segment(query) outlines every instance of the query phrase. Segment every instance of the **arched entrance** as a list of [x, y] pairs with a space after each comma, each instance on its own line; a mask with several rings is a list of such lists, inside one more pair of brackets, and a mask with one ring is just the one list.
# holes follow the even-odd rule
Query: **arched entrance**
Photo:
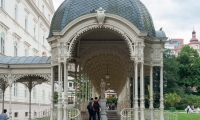
[[[148, 32], [142, 32], [129, 21], [117, 15], [103, 12], [103, 8], [99, 8], [97, 12], [81, 16], [73, 20], [60, 31], [52, 31], [53, 36], [47, 39], [52, 48], [52, 73], [56, 72], [53, 66], [58, 66], [58, 81], [60, 88], [58, 103], [58, 114], [57, 116], [58, 120], [64, 119], [65, 120], [67, 116], [67, 100], [68, 88], [67, 84], [68, 68], [67, 66], [71, 63], [75, 63], [75, 72], [73, 73], [76, 79], [78, 78], [82, 80], [85, 76], [90, 82], [94, 88], [92, 92], [96, 91], [100, 95], [100, 80], [103, 79], [109, 84], [106, 89], [110, 88], [114, 89], [117, 93], [121, 102], [119, 106], [119, 112], [126, 107], [130, 107], [130, 101], [128, 92], [130, 92], [129, 84], [129, 79], [130, 77], [134, 78], [133, 96], [134, 100], [134, 119], [139, 119], [144, 120], [144, 76], [146, 75], [150, 76], [150, 99], [151, 119], [153, 120], [153, 99], [152, 66], [162, 66], [162, 56], [163, 41], [167, 38], [161, 35], [162, 31], [158, 32], [161, 36], [158, 38], [148, 36]], [[164, 120], [163, 111], [164, 108], [163, 103], [163, 89], [161, 86], [160, 91], [160, 120]], [[64, 99], [61, 98], [62, 86], [64, 90]], [[107, 74], [109, 75], [109, 79], [104, 79]], [[162, 77], [161, 78], [160, 85], [163, 86]], [[62, 107], [62, 99], [64, 102], [64, 107]], [[162, 67], [161, 67], [160, 71], [162, 76]], [[61, 114], [63, 110], [65, 114]], [[144, 73], [145, 70], [149, 72]], [[54, 108], [52, 103], [52, 109]]]

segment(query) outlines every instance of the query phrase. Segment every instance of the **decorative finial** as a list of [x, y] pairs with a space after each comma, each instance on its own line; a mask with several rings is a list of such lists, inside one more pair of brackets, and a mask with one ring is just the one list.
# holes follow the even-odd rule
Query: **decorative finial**
[[105, 10], [101, 7], [100, 8], [96, 10], [97, 14], [96, 17], [98, 22], [100, 26], [100, 28], [103, 24], [105, 17], [105, 12], [104, 14]]

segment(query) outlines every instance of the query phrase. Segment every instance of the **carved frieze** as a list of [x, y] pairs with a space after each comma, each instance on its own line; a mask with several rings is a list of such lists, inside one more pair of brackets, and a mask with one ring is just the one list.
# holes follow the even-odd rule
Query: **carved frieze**
[[57, 48], [53, 48], [52, 50], [51, 48], [51, 60], [53, 61], [57, 61], [58, 59], [58, 49]]
[[152, 57], [153, 60], [157, 60], [162, 59], [162, 49], [160, 48], [153, 48], [153, 52]]

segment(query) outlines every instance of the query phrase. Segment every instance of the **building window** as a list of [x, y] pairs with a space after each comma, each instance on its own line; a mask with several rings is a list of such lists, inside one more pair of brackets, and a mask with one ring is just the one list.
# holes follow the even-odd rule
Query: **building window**
[[28, 49], [25, 49], [25, 56], [28, 56]]
[[51, 20], [50, 14], [49, 13], [48, 15], [49, 23]]
[[42, 7], [42, 12], [44, 15], [44, 4]]
[[28, 117], [28, 112], [25, 112], [25, 117]]
[[5, 11], [5, 0], [1, 0], [1, 6]]
[[3, 92], [0, 88], [0, 99], [3, 99]]
[[14, 117], [18, 117], [18, 112], [15, 112], [14, 115]]
[[14, 56], [17, 56], [18, 54], [18, 47], [17, 42], [14, 42]]
[[24, 97], [27, 98], [28, 96], [28, 89], [26, 85], [24, 85]]
[[43, 34], [43, 45], [45, 45], [45, 34]]
[[44, 89], [42, 93], [43, 99], [45, 102], [45, 91]]
[[14, 86], [13, 90], [14, 89], [13, 93], [14, 91], [14, 96], [18, 96], [18, 84], [16, 83], [15, 82], [13, 88]]
[[34, 25], [33, 34], [33, 36], [36, 40], [36, 25]]
[[3, 54], [5, 54], [5, 36], [3, 32], [1, 34], [1, 41], [0, 52]]
[[36, 88], [34, 86], [33, 91], [33, 99], [36, 99]]
[[25, 30], [28, 31], [28, 16], [26, 16], [25, 19]]
[[72, 83], [69, 83], [69, 87], [72, 87], [73, 86]]
[[19, 6], [15, 5], [15, 19], [17, 22], [18, 18], [18, 7]]
[[48, 96], [50, 101], [50, 90], [49, 92], [49, 95]]

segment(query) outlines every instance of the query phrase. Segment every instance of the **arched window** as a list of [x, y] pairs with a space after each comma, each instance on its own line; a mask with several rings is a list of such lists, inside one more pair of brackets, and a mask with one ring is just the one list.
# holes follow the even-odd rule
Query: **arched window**
[[33, 91], [33, 99], [36, 99], [36, 88], [34, 86]]
[[18, 7], [19, 6], [15, 5], [15, 19], [17, 22], [18, 18]]
[[5, 54], [5, 36], [3, 32], [1, 34], [1, 39], [0, 43], [1, 41], [0, 45], [1, 44], [0, 48], [0, 52], [3, 54]]
[[25, 49], [25, 56], [28, 56], [28, 49]]
[[1, 0], [1, 6], [5, 11], [5, 0]]
[[25, 29], [27, 32], [28, 28], [28, 16], [26, 14], [25, 19]]
[[18, 54], [18, 47], [17, 42], [14, 42], [14, 56], [17, 56]]

